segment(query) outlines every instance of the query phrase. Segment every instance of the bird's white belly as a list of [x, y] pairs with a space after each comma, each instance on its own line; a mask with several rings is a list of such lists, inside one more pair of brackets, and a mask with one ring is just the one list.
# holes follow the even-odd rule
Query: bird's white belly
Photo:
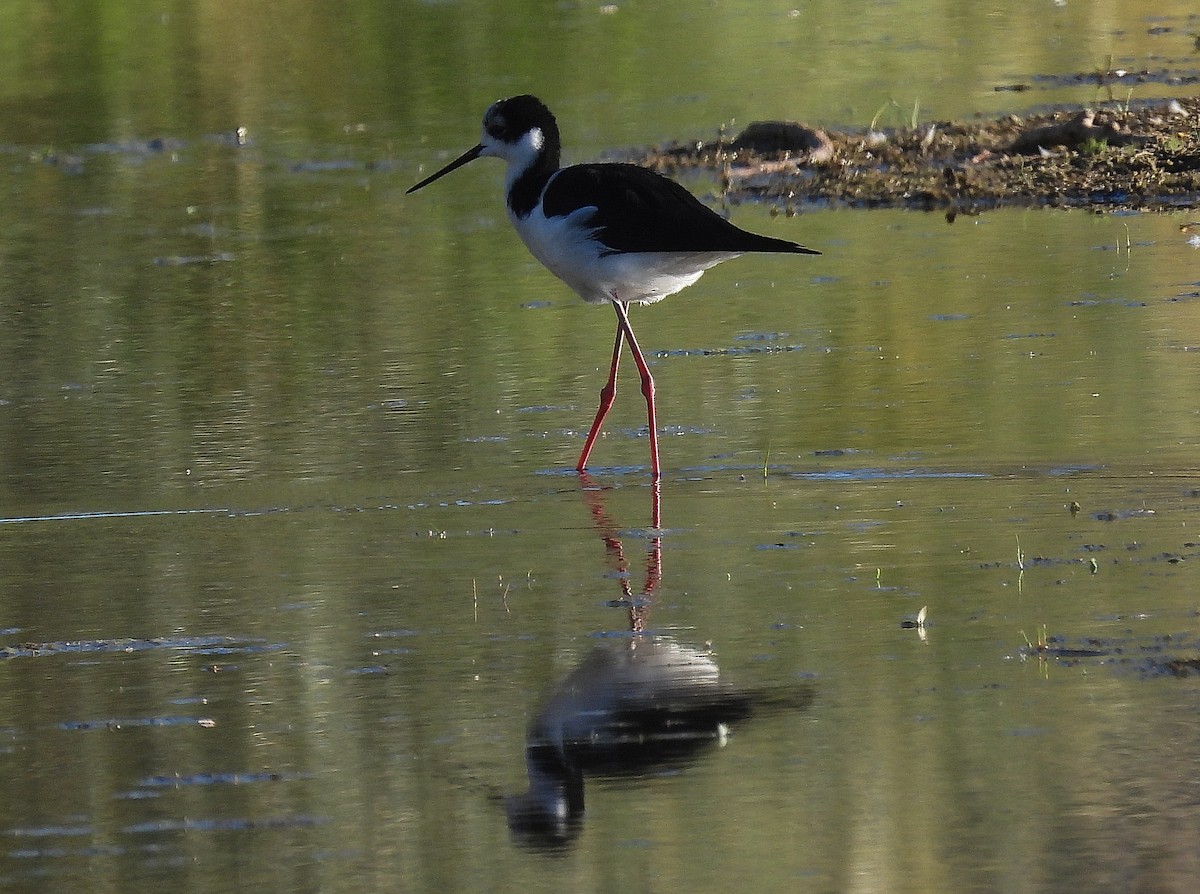
[[739, 257], [739, 253], [687, 252], [611, 252], [601, 243], [591, 237], [592, 230], [586, 225], [593, 209], [581, 209], [568, 216], [546, 218], [538, 207], [523, 220], [509, 212], [510, 221], [534, 257], [589, 303], [604, 303], [614, 299], [634, 303], [652, 303], [677, 292], [696, 282], [707, 269], [730, 258]]

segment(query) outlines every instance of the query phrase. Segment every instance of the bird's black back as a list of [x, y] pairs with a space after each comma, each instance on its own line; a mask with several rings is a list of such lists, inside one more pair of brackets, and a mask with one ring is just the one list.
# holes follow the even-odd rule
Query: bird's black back
[[596, 207], [591, 223], [598, 229], [595, 238], [614, 252], [772, 252], [820, 254], [794, 242], [755, 234], [738, 228], [702, 203], [680, 184], [646, 168], [630, 164], [602, 163], [576, 165], [558, 171], [552, 178], [542, 197], [544, 215], [548, 217], [567, 215], [581, 207]]

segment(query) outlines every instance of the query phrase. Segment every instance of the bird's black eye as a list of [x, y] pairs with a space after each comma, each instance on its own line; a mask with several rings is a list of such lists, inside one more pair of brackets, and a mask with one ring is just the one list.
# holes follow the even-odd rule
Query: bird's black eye
[[496, 139], [502, 139], [506, 131], [506, 124], [503, 118], [499, 116], [494, 116], [484, 122], [484, 127], [488, 135]]

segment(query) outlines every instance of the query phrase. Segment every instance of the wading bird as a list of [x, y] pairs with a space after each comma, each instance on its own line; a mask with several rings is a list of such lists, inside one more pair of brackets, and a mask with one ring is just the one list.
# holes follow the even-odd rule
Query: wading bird
[[653, 378], [628, 320], [628, 305], [654, 303], [695, 283], [708, 268], [748, 253], [820, 254], [797, 243], [743, 231], [703, 204], [681, 185], [651, 170], [630, 164], [598, 163], [560, 167], [560, 136], [555, 117], [542, 102], [529, 94], [496, 101], [484, 115], [480, 143], [406, 191], [412, 193], [477, 158], [495, 156], [507, 162], [506, 201], [509, 220], [534, 257], [590, 304], [612, 304], [618, 319], [609, 378], [601, 390], [599, 406], [576, 467], [582, 472], [614, 397], [622, 339], [628, 344], [639, 373], [647, 408], [652, 476], [660, 477]]

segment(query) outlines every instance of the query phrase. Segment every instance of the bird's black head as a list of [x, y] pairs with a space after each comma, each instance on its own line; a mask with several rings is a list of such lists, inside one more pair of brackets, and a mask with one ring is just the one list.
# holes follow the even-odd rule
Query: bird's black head
[[542, 181], [558, 168], [561, 148], [558, 128], [554, 116], [542, 102], [532, 95], [522, 95], [494, 102], [484, 115], [481, 142], [435, 173], [409, 188], [406, 193], [414, 192], [479, 157], [489, 156], [502, 158], [514, 169], [522, 174], [531, 174]]
[[486, 136], [494, 140], [507, 143], [517, 143], [523, 136], [536, 128], [540, 130], [546, 145], [559, 145], [559, 132], [555, 118], [548, 108], [534, 96], [526, 94], [496, 101], [486, 112], [483, 121], [483, 128]]

